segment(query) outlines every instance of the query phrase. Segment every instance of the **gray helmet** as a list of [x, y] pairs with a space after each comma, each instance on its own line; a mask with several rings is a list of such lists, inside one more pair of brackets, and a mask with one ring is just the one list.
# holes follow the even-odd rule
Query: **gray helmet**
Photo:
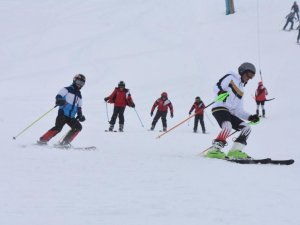
[[256, 69], [254, 65], [252, 63], [246, 62], [244, 63], [243, 63], [239, 66], [238, 71], [240, 75], [242, 75], [246, 72], [249, 71], [253, 73], [254, 74], [256, 73]]

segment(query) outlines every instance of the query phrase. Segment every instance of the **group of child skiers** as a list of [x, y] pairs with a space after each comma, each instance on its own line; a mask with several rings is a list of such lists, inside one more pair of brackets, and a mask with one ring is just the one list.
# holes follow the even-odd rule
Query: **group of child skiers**
[[[217, 96], [225, 93], [228, 95], [221, 101], [216, 101], [212, 109], [212, 113], [222, 130], [214, 140], [212, 147], [206, 152], [206, 157], [213, 158], [223, 158], [227, 157], [244, 159], [249, 157], [246, 153], [241, 150], [246, 146], [248, 137], [251, 131], [250, 126], [244, 120], [255, 122], [259, 122], [259, 106], [262, 105], [262, 116], [265, 116], [264, 102], [266, 101], [267, 90], [260, 81], [255, 94], [255, 99], [257, 103], [257, 109], [256, 114], [251, 115], [242, 109], [243, 101], [244, 87], [250, 79], [254, 77], [256, 70], [253, 64], [247, 62], [240, 65], [238, 69], [238, 74], [234, 73], [227, 74], [220, 79], [215, 86], [215, 92]], [[73, 78], [73, 82], [70, 86], [62, 88], [56, 96], [55, 106], [59, 106], [58, 114], [54, 126], [38, 139], [38, 144], [42, 145], [46, 145], [48, 141], [61, 131], [65, 124], [69, 125], [71, 129], [62, 140], [60, 144], [63, 146], [69, 146], [72, 141], [82, 129], [81, 122], [85, 121], [85, 117], [82, 112], [82, 102], [81, 89], [84, 85], [86, 81], [85, 75], [78, 74]], [[104, 102], [114, 104], [114, 108], [113, 113], [109, 122], [109, 131], [113, 131], [117, 118], [119, 118], [119, 131], [123, 133], [124, 125], [124, 113], [126, 106], [136, 108], [129, 90], [125, 88], [125, 81], [120, 81], [115, 89], [109, 96], [104, 98]], [[153, 119], [150, 130], [154, 130], [157, 122], [161, 119], [163, 127], [163, 131], [167, 131], [167, 122], [166, 118], [169, 110], [172, 119], [174, 115], [173, 106], [166, 92], [162, 92], [160, 97], [154, 103], [149, 114], [153, 117], [156, 107], [157, 110]], [[206, 132], [204, 120], [203, 121], [205, 105], [198, 95], [188, 113], [191, 115], [193, 111], [195, 111], [193, 132], [197, 132], [199, 121], [204, 134]], [[227, 144], [226, 139], [230, 134], [232, 129], [240, 131], [240, 135], [234, 142], [233, 146], [227, 155], [221, 150]]]
[[299, 23], [298, 28], [297, 26], [298, 34], [297, 39], [297, 43], [299, 43], [300, 39], [300, 28], [299, 11], [299, 7], [296, 1], [295, 1], [291, 8], [291, 12], [286, 16], [286, 22], [283, 28], [284, 31], [287, 27], [290, 22], [291, 25], [289, 30], [293, 30], [294, 28], [293, 29], [294, 24], [294, 20], [298, 21]]

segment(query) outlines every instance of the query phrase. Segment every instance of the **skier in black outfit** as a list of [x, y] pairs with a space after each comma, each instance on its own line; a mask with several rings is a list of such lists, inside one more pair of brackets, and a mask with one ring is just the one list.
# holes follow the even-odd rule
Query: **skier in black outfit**
[[293, 30], [294, 20], [295, 16], [295, 12], [293, 12], [289, 13], [286, 17], [287, 21], [284, 27], [283, 28], [284, 31], [290, 22], [291, 24], [290, 30]]
[[297, 28], [298, 29], [298, 33], [297, 42], [299, 45], [300, 35], [300, 23]]
[[297, 16], [298, 22], [299, 20], [299, 7], [296, 1], [295, 1], [292, 7], [291, 8], [292, 12], [293, 10], [294, 12]]

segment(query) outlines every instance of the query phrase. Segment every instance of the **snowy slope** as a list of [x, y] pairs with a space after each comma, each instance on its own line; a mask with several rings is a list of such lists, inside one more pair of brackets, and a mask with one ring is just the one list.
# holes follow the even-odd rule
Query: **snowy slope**
[[[25, 224], [64, 225], [139, 225], [143, 224], [160, 225], [170, 224], [243, 225], [261, 224], [284, 225], [296, 225], [300, 224], [299, 209], [299, 150], [295, 146], [300, 132], [297, 100], [298, 92], [296, 85], [299, 80], [298, 73], [300, 66], [298, 62], [299, 47], [296, 43], [297, 31], [283, 32], [282, 28], [293, 1], [268, 0], [260, 1], [235, 1], [236, 15], [224, 16], [225, 6], [223, 1], [186, 1], [174, 0], [170, 2], [159, 0], [142, 1], [138, 0], [111, 0], [85, 1], [77, 0], [53, 1], [15, 0], [11, 1], [0, 1], [1, 50], [0, 99], [2, 105], [0, 114], [1, 136], [0, 179], [0, 224], [11, 225]], [[208, 135], [193, 134], [191, 120], [158, 140], [154, 138], [160, 133], [147, 131], [152, 120], [149, 114], [152, 104], [162, 91], [167, 91], [175, 109], [175, 118], [168, 118], [169, 128], [186, 118], [195, 97], [200, 95], [207, 105], [213, 100], [212, 87], [219, 78], [230, 70], [235, 70], [244, 61], [253, 62], [262, 72], [262, 77], [271, 97], [277, 97], [274, 101], [266, 103], [267, 118], [254, 127], [246, 151], [254, 157], [293, 158], [297, 161], [293, 166], [272, 166], [238, 165], [220, 161], [200, 158], [197, 154], [208, 147], [220, 129], [208, 109], [205, 118]], [[97, 145], [97, 151], [64, 151], [31, 145], [47, 130], [52, 127], [56, 116], [56, 109], [28, 130], [13, 142], [12, 137], [54, 106], [54, 96], [61, 88], [70, 84], [75, 73], [83, 73], [88, 79], [82, 91], [84, 104], [83, 110], [87, 120], [83, 124], [83, 130], [74, 142], [75, 146]], [[103, 133], [107, 126], [106, 108], [103, 98], [110, 94], [119, 80], [124, 80], [131, 92], [138, 112], [146, 127], [142, 127], [133, 109], [127, 108], [125, 112], [125, 133]], [[245, 108], [254, 114], [256, 106], [252, 98], [260, 78], [258, 74], [246, 87]], [[61, 133], [51, 141], [50, 145], [57, 142], [68, 130], [66, 126]], [[109, 115], [113, 107], [109, 105]], [[159, 121], [157, 131], [162, 126]]]

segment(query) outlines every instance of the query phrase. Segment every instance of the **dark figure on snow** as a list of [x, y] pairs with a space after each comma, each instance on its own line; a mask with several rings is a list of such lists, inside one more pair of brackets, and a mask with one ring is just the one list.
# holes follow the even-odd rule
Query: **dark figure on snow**
[[132, 99], [129, 89], [127, 89], [126, 90], [124, 81], [120, 81], [117, 88], [116, 86], [114, 90], [112, 93], [109, 97], [104, 98], [105, 101], [109, 103], [113, 103], [114, 107], [113, 114], [109, 123], [110, 124], [109, 129], [109, 131], [113, 131], [113, 130], [117, 117], [119, 118], [119, 131], [123, 133], [125, 119], [124, 118], [124, 113], [126, 106], [131, 106], [129, 107], [135, 108], [135, 105]]
[[261, 104], [262, 112], [262, 116], [265, 117], [265, 111], [264, 104], [266, 100], [266, 95], [268, 95], [268, 93], [267, 89], [263, 86], [263, 82], [259, 82], [258, 84], [258, 88], [256, 90], [255, 94], [255, 98], [257, 106], [256, 114], [259, 116], [259, 107]]
[[297, 42], [299, 45], [300, 35], [300, 23], [297, 28], [298, 30]]
[[[238, 74], [231, 72], [223, 76], [217, 83], [214, 90], [216, 95], [218, 96], [225, 93], [229, 94], [224, 100], [215, 102], [212, 109], [212, 113], [221, 128], [221, 131], [213, 142], [213, 146], [206, 151], [206, 157], [213, 158], [219, 158], [223, 159], [226, 157], [236, 159], [245, 159], [250, 157], [246, 153], [242, 151], [247, 144], [247, 140], [251, 131], [251, 126], [243, 120], [247, 120], [255, 123], [259, 122], [259, 118], [256, 114], [252, 115], [247, 112], [243, 109], [243, 103], [244, 87], [250, 79], [254, 78], [256, 71], [255, 66], [252, 64], [247, 62], [240, 65], [238, 69]], [[235, 139], [232, 147], [229, 151], [227, 155], [221, 150], [227, 144], [226, 140], [229, 136], [232, 130], [232, 129], [240, 131], [240, 135]]]
[[153, 105], [150, 114], [152, 118], [153, 114], [153, 113], [156, 107], [157, 107], [157, 111], [154, 118], [152, 122], [151, 130], [154, 130], [156, 124], [161, 117], [163, 127], [163, 131], [166, 131], [167, 129], [167, 119], [166, 119], [168, 111], [168, 107], [170, 109], [171, 117], [172, 119], [173, 117], [173, 107], [171, 102], [168, 98], [168, 94], [165, 92], [164, 91], [161, 95], [161, 97], [156, 100]]
[[197, 132], [199, 120], [201, 125], [202, 131], [202, 133], [205, 133], [206, 131], [204, 121], [204, 111], [205, 105], [201, 99], [201, 98], [197, 96], [195, 99], [195, 101], [191, 108], [189, 112], [189, 114], [190, 116], [194, 109], [196, 114], [194, 120], [194, 126], [193, 130], [196, 134]]
[[[38, 144], [47, 144], [47, 142], [62, 130], [65, 124], [67, 124], [72, 128], [63, 139], [60, 145], [64, 146], [69, 147], [71, 142], [78, 134], [82, 129], [82, 125], [79, 123], [85, 121], [85, 118], [82, 113], [82, 98], [80, 90], [84, 85], [86, 80], [85, 76], [81, 74], [78, 74], [74, 77], [72, 85], [63, 88], [56, 96], [56, 100], [55, 105], [59, 106], [58, 115], [55, 122], [55, 126], [48, 131], [39, 139]], [[76, 113], [77, 117], [75, 118]]]
[[295, 1], [291, 8], [291, 9], [297, 16], [298, 22], [299, 20], [299, 7], [296, 1]]
[[286, 17], [287, 20], [285, 26], [284, 24], [283, 30], [285, 30], [289, 23], [291, 23], [290, 30], [293, 30], [294, 21], [295, 17], [295, 12], [290, 12], [292, 13], [289, 13]]

